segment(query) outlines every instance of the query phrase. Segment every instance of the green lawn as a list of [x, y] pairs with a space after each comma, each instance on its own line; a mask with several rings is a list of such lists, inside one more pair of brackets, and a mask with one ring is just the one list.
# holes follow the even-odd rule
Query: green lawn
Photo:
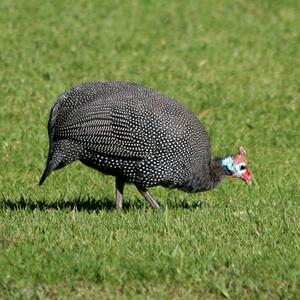
[[[300, 293], [300, 20], [300, 2], [296, 0], [236, 1], [145, 1], [100, 0], [96, 1], [21, 1], [1, 0], [0, 5], [0, 220], [0, 299], [248, 299], [300, 299]], [[235, 154], [238, 146], [243, 145], [248, 151], [255, 184], [249, 188], [238, 180], [227, 180], [214, 191], [194, 195], [158, 187], [151, 190], [162, 206], [159, 211], [152, 211], [132, 185], [125, 188], [125, 210], [120, 213], [114, 210], [114, 179], [76, 163], [52, 174], [41, 188], [37, 185], [45, 165], [48, 148], [47, 125], [49, 110], [59, 95], [77, 83], [91, 81], [126, 81], [139, 82], [178, 100], [200, 116], [210, 135], [214, 155]]]

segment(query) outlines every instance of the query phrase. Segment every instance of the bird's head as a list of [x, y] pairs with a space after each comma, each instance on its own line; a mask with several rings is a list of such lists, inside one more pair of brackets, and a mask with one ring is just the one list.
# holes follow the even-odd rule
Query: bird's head
[[252, 181], [252, 176], [247, 157], [246, 156], [246, 151], [242, 146], [240, 147], [239, 148], [239, 154], [235, 156], [231, 156], [227, 157], [222, 160], [222, 166], [225, 172], [229, 177], [230, 178], [239, 178], [243, 180], [246, 184], [250, 185]]

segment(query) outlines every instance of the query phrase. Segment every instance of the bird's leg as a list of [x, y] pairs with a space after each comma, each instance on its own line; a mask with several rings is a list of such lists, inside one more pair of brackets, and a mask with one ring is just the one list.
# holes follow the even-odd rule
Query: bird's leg
[[123, 190], [125, 182], [121, 177], [116, 176], [116, 209], [118, 210], [122, 210], [123, 204]]
[[154, 198], [147, 190], [148, 189], [137, 187], [139, 191], [150, 204], [152, 207], [157, 209], [161, 207], [159, 205]]

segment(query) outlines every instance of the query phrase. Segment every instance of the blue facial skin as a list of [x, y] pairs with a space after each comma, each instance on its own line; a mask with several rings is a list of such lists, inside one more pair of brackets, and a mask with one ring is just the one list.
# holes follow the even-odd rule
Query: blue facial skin
[[222, 165], [226, 174], [231, 176], [233, 175], [236, 177], [240, 178], [246, 171], [246, 163], [244, 162], [237, 163], [234, 159], [234, 158], [230, 156], [225, 158], [222, 161]]

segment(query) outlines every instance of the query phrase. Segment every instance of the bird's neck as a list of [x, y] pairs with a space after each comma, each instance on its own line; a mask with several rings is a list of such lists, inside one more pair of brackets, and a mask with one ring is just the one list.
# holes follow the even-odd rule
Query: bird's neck
[[227, 175], [223, 166], [222, 165], [222, 158], [217, 157], [215, 158], [211, 158], [206, 166], [206, 167], [201, 166], [201, 168], [189, 177], [188, 182], [181, 187], [184, 190], [190, 192], [198, 192], [210, 190], [214, 188], [222, 182]]
[[226, 170], [222, 164], [223, 158], [216, 157], [211, 159], [210, 164], [209, 170], [210, 182], [211, 185], [209, 189], [213, 189], [223, 181], [227, 174]]

